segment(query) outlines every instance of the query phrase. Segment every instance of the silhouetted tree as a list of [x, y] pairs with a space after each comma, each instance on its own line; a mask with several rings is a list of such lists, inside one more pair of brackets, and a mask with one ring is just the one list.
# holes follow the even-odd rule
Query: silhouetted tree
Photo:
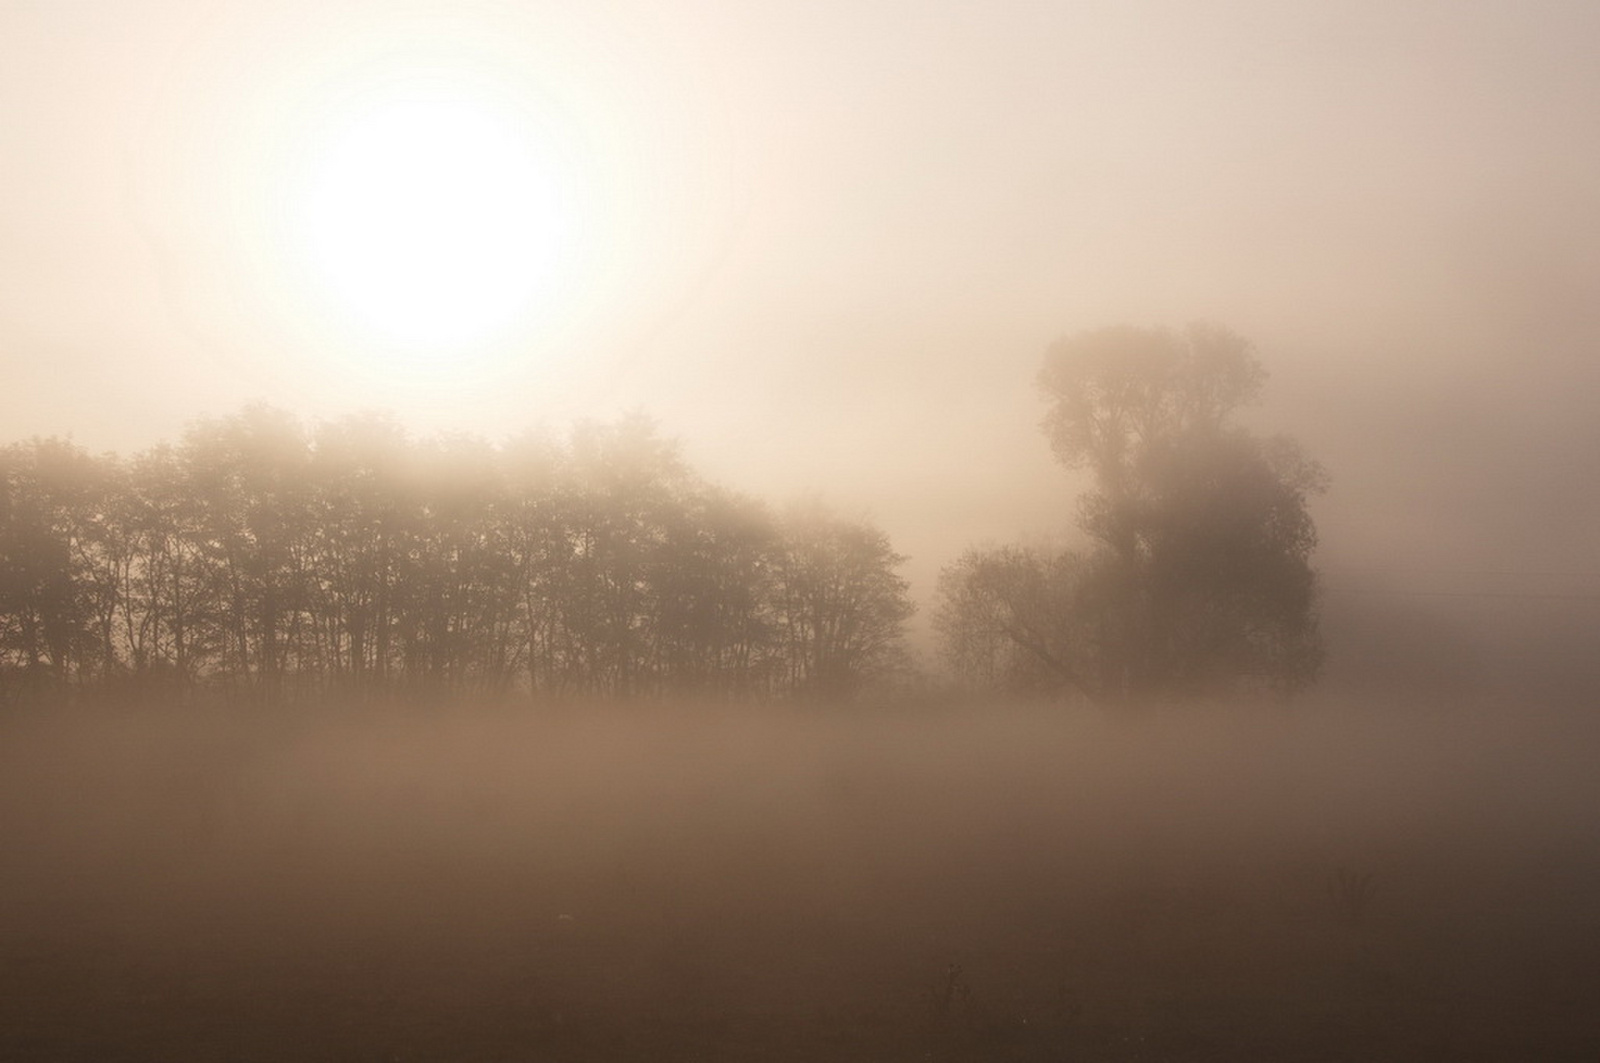
[[648, 419], [637, 415], [610, 426], [582, 424], [572, 433], [560, 509], [569, 551], [557, 595], [563, 605], [564, 649], [575, 689], [624, 695], [649, 691], [655, 685], [652, 667], [660, 605], [659, 574], [672, 516], [693, 484], [675, 444], [662, 438]]
[[933, 623], [952, 669], [966, 682], [978, 688], [1031, 694], [1066, 687], [1093, 695], [1093, 632], [1088, 629], [1080, 593], [1086, 584], [1082, 573], [1087, 562], [1074, 552], [1056, 553], [1018, 547], [971, 549], [941, 572], [936, 592], [941, 604]]
[[764, 507], [750, 499], [703, 485], [688, 496], [674, 514], [658, 564], [659, 615], [657, 621], [658, 668], [674, 688], [696, 692], [742, 695], [768, 690], [778, 656], [778, 623], [773, 606], [776, 557], [781, 545], [777, 528]]
[[402, 428], [389, 417], [363, 414], [319, 427], [311, 463], [315, 579], [313, 591], [313, 612], [318, 648], [316, 664], [331, 686], [364, 694], [387, 688], [394, 665], [401, 580], [406, 551], [406, 537], [417, 497], [411, 483], [411, 447]]
[[794, 508], [782, 524], [782, 546], [776, 565], [776, 599], [791, 687], [798, 692], [826, 696], [848, 695], [892, 671], [901, 662], [898, 655], [905, 624], [915, 610], [908, 597], [908, 584], [895, 570], [907, 559], [894, 552], [884, 532], [866, 523], [843, 520], [814, 504]]
[[529, 433], [506, 448], [502, 455], [506, 479], [506, 495], [502, 511], [505, 533], [504, 544], [516, 598], [516, 628], [521, 644], [514, 658], [531, 692], [561, 691], [565, 680], [564, 638], [560, 590], [572, 550], [562, 518], [561, 487], [565, 458], [561, 445], [545, 436]]
[[814, 513], [780, 523], [759, 503], [704, 483], [689, 471], [677, 447], [643, 417], [577, 427], [565, 441], [530, 436], [500, 449], [466, 436], [416, 442], [388, 417], [365, 415], [319, 426], [312, 434], [282, 411], [255, 407], [192, 425], [177, 446], [159, 446], [128, 461], [93, 457], [61, 441], [33, 441], [0, 450], [0, 694], [127, 684], [162, 696], [205, 687], [271, 700], [332, 690], [345, 694], [466, 691], [628, 695], [673, 692], [743, 695], [850, 692], [884, 674], [894, 660], [908, 606], [896, 556], [878, 530]]
[[208, 668], [217, 645], [216, 626], [219, 620], [219, 587], [212, 571], [203, 530], [200, 498], [190, 488], [182, 457], [173, 448], [163, 445], [133, 460], [126, 481], [127, 493], [115, 508], [132, 551], [121, 599], [125, 637], [121, 652], [134, 678], [142, 687], [186, 687]]
[[98, 470], [93, 459], [80, 448], [60, 439], [36, 439], [0, 450], [0, 669], [8, 689], [65, 691], [68, 682], [88, 672], [98, 646], [93, 622], [98, 594], [86, 565], [93, 535], [91, 527], [96, 511]]
[[1225, 693], [1246, 685], [1293, 691], [1314, 679], [1321, 659], [1315, 612], [1315, 576], [1309, 560], [1317, 539], [1306, 501], [1325, 486], [1325, 473], [1287, 438], [1260, 439], [1232, 422], [1235, 411], [1258, 396], [1266, 376], [1247, 342], [1221, 328], [1194, 325], [1183, 333], [1123, 327], [1087, 332], [1052, 346], [1039, 381], [1051, 405], [1043, 426], [1060, 461], [1092, 473], [1094, 488], [1079, 499], [1079, 528], [1090, 539], [1090, 550], [1053, 559], [1017, 551], [970, 554], [944, 573], [939, 625], [951, 664], [968, 679], [997, 679], [1004, 685], [1036, 685], [1042, 672], [1059, 684], [1105, 701]]
[[198, 422], [186, 433], [182, 449], [188, 488], [199, 503], [201, 544], [222, 609], [218, 629], [221, 668], [240, 686], [250, 686], [269, 699], [279, 694], [287, 672], [297, 671], [306, 655], [306, 617], [311, 598], [313, 545], [308, 445], [301, 426], [281, 410], [255, 406], [225, 419]]

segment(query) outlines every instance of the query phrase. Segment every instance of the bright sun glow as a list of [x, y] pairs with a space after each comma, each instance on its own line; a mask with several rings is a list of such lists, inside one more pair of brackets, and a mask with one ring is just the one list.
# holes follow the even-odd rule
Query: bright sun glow
[[549, 164], [514, 118], [481, 101], [443, 98], [395, 100], [363, 111], [337, 127], [311, 168], [300, 212], [301, 242], [319, 286], [343, 314], [390, 343], [414, 350], [451, 348], [492, 339], [531, 312], [555, 282], [563, 247], [562, 209]]

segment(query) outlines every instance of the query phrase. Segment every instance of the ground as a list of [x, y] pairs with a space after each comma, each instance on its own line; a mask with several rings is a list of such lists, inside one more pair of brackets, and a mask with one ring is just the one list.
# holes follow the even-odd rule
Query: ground
[[18, 714], [0, 723], [0, 836], [8, 870], [0, 887], [0, 1060], [1592, 1060], [1600, 1057], [1600, 837], [1588, 726], [1407, 718], [1252, 715], [1125, 722], [1007, 710], [787, 713], [584, 710], [323, 711], [286, 717], [105, 712]]

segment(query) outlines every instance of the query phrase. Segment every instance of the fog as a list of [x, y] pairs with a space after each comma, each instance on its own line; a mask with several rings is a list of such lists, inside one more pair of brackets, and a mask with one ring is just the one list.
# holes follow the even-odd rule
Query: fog
[[[1462, 594], [1595, 591], [1597, 504], [1584, 486], [1594, 458], [1596, 203], [1597, 29], [1592, 5], [1307, 3], [1019, 5], [808, 5], [803, 12], [695, 2], [663, 12], [624, 2], [558, 14], [546, 4], [160, 3], [9, 4], [0, 15], [1, 194], [0, 353], [8, 382], [0, 407], [11, 436], [70, 434], [92, 449], [137, 450], [176, 436], [188, 421], [261, 399], [313, 418], [381, 405], [418, 430], [465, 429], [493, 437], [643, 407], [684, 440], [691, 462], [715, 479], [775, 500], [813, 491], [878, 520], [908, 555], [916, 595], [926, 602], [938, 569], [969, 543], [1069, 535], [1077, 487], [1054, 467], [1035, 429], [1042, 407], [1032, 385], [1044, 347], [1059, 335], [1102, 325], [1220, 321], [1253, 341], [1274, 378], [1258, 416], [1263, 430], [1293, 432], [1332, 471], [1335, 489], [1318, 504], [1327, 584], [1350, 594], [1352, 569], [1385, 571], [1379, 611], [1424, 606], [1431, 626], [1451, 624]], [[488, 348], [449, 352], [432, 368], [329, 324], [290, 267], [294, 245], [280, 218], [323, 108], [403, 76], [408, 64], [513, 78], [517, 103], [592, 194], [558, 311]]]
[[[920, 610], [909, 634], [924, 688], [944, 680], [930, 621], [938, 573], [974, 544], [1082, 545], [1077, 504], [1090, 479], [1052, 460], [1036, 378], [1052, 341], [1101, 326], [1217, 322], [1249, 340], [1271, 380], [1244, 420], [1252, 433], [1292, 435], [1332, 478], [1312, 504], [1326, 662], [1320, 685], [1288, 706], [1107, 711], [936, 698], [843, 706], [473, 705], [175, 709], [159, 700], [4, 707], [0, 733], [0, 1056], [20, 1058], [829, 1058], [1594, 1058], [1597, 698], [1600, 694], [1600, 427], [1592, 403], [1600, 383], [1600, 6], [1576, 2], [874, 3], [392, 3], [375, 0], [10, 0], [0, 17], [0, 446], [39, 435], [130, 456], [258, 401], [315, 425], [376, 407], [417, 438], [465, 432], [496, 443], [644, 410], [705, 479], [774, 504], [811, 496], [885, 531]], [[537, 263], [454, 252], [427, 256], [467, 293], [520, 269], [543, 279], [506, 320], [429, 346], [342, 302], [305, 218], [345, 124], [433, 92], [499, 117], [545, 169], [555, 209]], [[373, 157], [325, 218], [387, 191], [393, 158]], [[404, 225], [370, 239], [381, 250], [423, 240]]]
[[0, 748], [4, 834], [5, 1052], [19, 1058], [341, 1058], [353, 1051], [406, 1058], [768, 1058], [786, 1051], [842, 1058], [1219, 1058], [1576, 1058], [1596, 1047], [1587, 1005], [1597, 988], [1591, 899], [1600, 879], [1592, 725], [1346, 705], [1340, 713], [1156, 712], [1134, 720], [995, 705], [797, 712], [713, 711], [666, 705], [512, 712], [460, 706], [423, 712], [345, 710], [267, 719], [224, 713], [10, 717]]

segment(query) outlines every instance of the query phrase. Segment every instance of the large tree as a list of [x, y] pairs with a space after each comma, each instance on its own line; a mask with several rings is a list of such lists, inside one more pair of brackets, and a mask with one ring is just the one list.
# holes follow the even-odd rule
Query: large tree
[[1314, 679], [1322, 658], [1316, 623], [1316, 580], [1310, 561], [1317, 537], [1306, 503], [1325, 486], [1325, 472], [1285, 437], [1259, 438], [1235, 422], [1237, 411], [1257, 398], [1267, 377], [1249, 344], [1226, 329], [1198, 324], [1181, 332], [1123, 327], [1085, 332], [1052, 345], [1038, 381], [1050, 404], [1043, 426], [1059, 461], [1090, 473], [1093, 487], [1079, 498], [1079, 525], [1088, 547], [1054, 559], [1025, 551], [972, 551], [943, 575], [939, 624], [951, 662], [963, 676], [1013, 686], [1060, 685], [1102, 702], [1232, 693], [1244, 687], [1291, 691]]

